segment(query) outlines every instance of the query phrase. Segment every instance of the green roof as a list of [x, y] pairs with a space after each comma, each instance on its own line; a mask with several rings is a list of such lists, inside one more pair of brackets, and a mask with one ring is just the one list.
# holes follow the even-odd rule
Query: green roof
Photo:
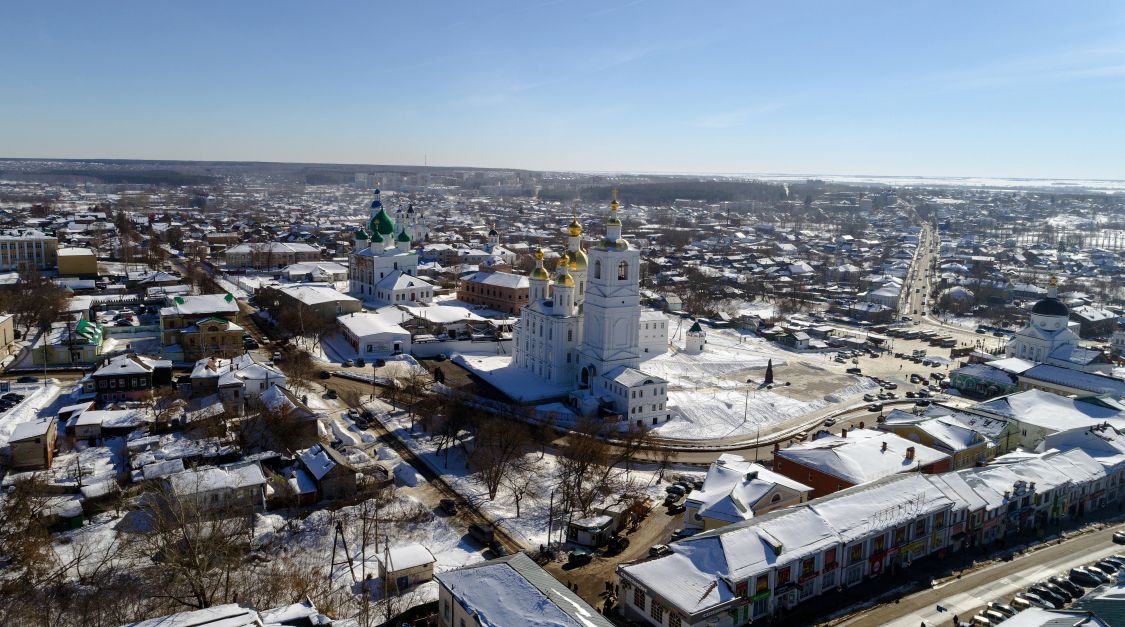
[[355, 240], [365, 240], [369, 239], [369, 238], [366, 232], [363, 228], [359, 228], [355, 235]]
[[370, 241], [376, 243], [380, 243], [384, 242], [384, 238], [376, 231], [372, 231], [370, 234]]
[[397, 239], [400, 242], [410, 242], [411, 239], [408, 233], [404, 229], [399, 235]]
[[692, 333], [701, 333], [702, 331], [701, 327], [698, 321], [695, 321], [693, 325], [690, 327], [689, 332]]
[[382, 235], [393, 235], [394, 225], [393, 221], [387, 213], [384, 208], [380, 208], [379, 212], [371, 218], [370, 223], [371, 230]]

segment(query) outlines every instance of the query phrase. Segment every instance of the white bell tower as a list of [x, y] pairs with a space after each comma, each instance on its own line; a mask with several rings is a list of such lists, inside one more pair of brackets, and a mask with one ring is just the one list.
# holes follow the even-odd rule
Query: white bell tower
[[620, 366], [638, 368], [640, 359], [639, 338], [640, 300], [639, 287], [640, 254], [621, 235], [622, 225], [618, 215], [619, 205], [615, 189], [604, 239], [589, 251], [589, 266], [584, 306], [584, 327], [579, 384], [584, 387], [592, 387], [597, 378]]

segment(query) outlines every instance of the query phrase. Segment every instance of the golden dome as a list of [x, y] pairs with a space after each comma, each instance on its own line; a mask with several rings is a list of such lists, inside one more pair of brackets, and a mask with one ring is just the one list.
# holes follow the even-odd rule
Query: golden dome
[[580, 248], [574, 254], [574, 258], [572, 259], [571, 268], [584, 271], [588, 268], [588, 258], [586, 252]]
[[570, 263], [570, 258], [568, 253], [564, 252], [557, 263], [556, 268], [561, 271], [569, 267]]
[[612, 226], [621, 226], [621, 221], [616, 217], [612, 217], [607, 220], [607, 225]]
[[582, 227], [575, 218], [567, 227], [569, 236], [573, 237], [577, 237], [581, 236], [582, 232]]
[[536, 280], [542, 280], [546, 281], [550, 279], [549, 273], [544, 268], [540, 266], [533, 269], [529, 276], [529, 279]]
[[575, 283], [572, 277], [568, 274], [560, 273], [555, 278], [555, 282], [556, 286], [569, 287], [574, 287]]
[[541, 261], [545, 258], [545, 254], [542, 248], [537, 248], [534, 253], [534, 258]]

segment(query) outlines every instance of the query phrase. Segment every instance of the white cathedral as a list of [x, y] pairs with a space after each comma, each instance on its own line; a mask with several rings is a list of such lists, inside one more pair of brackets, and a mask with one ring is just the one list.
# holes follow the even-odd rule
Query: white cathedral
[[353, 249], [349, 256], [349, 293], [359, 299], [375, 305], [398, 304], [418, 305], [433, 302], [434, 286], [417, 276], [418, 256], [412, 248], [412, 241], [426, 236], [428, 228], [411, 205], [405, 210], [397, 209], [395, 220], [387, 213], [381, 199], [380, 190], [376, 189], [370, 207], [370, 216], [365, 226], [355, 231]]
[[1058, 299], [1057, 278], [1051, 277], [1046, 296], [1031, 308], [1029, 322], [1025, 327], [1013, 334], [1005, 349], [1006, 356], [1087, 372], [1109, 372], [1113, 367], [1100, 351], [1079, 347], [1079, 336], [1075, 329], [1078, 325], [1069, 321], [1069, 308]]
[[544, 251], [535, 251], [536, 266], [529, 277], [529, 298], [514, 329], [512, 366], [524, 369], [549, 383], [571, 389], [569, 402], [579, 415], [602, 419], [622, 431], [630, 426], [647, 427], [667, 421], [672, 413], [667, 404], [667, 381], [639, 370], [643, 352], [641, 341], [642, 310], [640, 304], [640, 253], [622, 237], [622, 224], [618, 216], [619, 204], [614, 194], [604, 238], [586, 254], [581, 245], [582, 229], [576, 218], [568, 227], [568, 247], [557, 263], [553, 279], [543, 265]]

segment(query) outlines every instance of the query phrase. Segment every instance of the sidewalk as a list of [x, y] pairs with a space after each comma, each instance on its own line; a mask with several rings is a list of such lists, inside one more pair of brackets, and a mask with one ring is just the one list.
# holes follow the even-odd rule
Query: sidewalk
[[[942, 558], [935, 555], [926, 556], [905, 569], [888, 568], [884, 576], [868, 579], [852, 587], [829, 592], [802, 602], [792, 610], [774, 618], [773, 623], [779, 625], [843, 624], [857, 618], [855, 613], [867, 608], [884, 604], [898, 604], [917, 592], [937, 589], [986, 568], [1010, 561], [1017, 556], [1033, 557], [1038, 550], [1058, 546], [1058, 540], [1065, 534], [1064, 543], [1083, 538], [1109, 524], [1119, 522], [1125, 518], [1116, 508], [1107, 508], [1094, 515], [1089, 515], [1069, 526], [1055, 526], [1046, 528], [1043, 538], [1037, 537], [1034, 531], [1017, 534], [1006, 538], [1003, 545], [985, 550], [980, 547], [972, 547]], [[1076, 555], [1083, 563], [1093, 558]], [[952, 614], [946, 614], [947, 620], [952, 621]]]

